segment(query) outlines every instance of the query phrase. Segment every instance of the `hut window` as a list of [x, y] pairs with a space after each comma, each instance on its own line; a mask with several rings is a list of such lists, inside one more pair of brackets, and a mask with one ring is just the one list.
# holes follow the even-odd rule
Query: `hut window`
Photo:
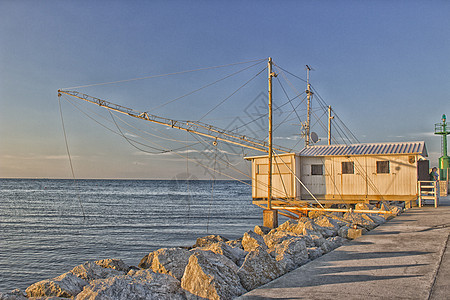
[[378, 161], [376, 162], [377, 170], [377, 174], [389, 174], [390, 172], [390, 166], [389, 161]]
[[342, 162], [342, 174], [354, 174], [354, 162]]
[[311, 165], [311, 175], [323, 175], [323, 165], [321, 164], [317, 164], [319, 165]]

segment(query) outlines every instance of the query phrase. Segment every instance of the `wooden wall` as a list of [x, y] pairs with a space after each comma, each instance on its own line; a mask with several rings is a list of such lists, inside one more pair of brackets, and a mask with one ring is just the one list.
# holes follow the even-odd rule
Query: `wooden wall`
[[[408, 200], [417, 198], [417, 167], [418, 155], [385, 155], [318, 157], [300, 157], [294, 153], [288, 153], [274, 158], [273, 169], [273, 197], [303, 200], [313, 199], [310, 195], [289, 170], [293, 170], [297, 176], [318, 199], [330, 200]], [[252, 158], [252, 198], [257, 199], [267, 199], [268, 165], [266, 156]], [[377, 161], [389, 161], [389, 173], [377, 173]], [[342, 174], [342, 162], [353, 162], [354, 174]], [[323, 165], [323, 175], [311, 175], [311, 165]]]
[[[316, 191], [320, 198], [331, 199], [353, 199], [382, 200], [402, 200], [409, 197], [417, 197], [417, 156], [407, 155], [383, 155], [381, 156], [373, 156], [327, 157], [323, 158], [311, 157], [301, 157], [302, 173], [301, 179], [307, 187], [311, 187], [311, 191]], [[324, 167], [324, 176], [311, 175], [311, 164], [323, 163]], [[389, 173], [377, 173], [377, 162], [382, 161], [389, 161]], [[354, 174], [342, 174], [342, 162], [353, 162], [354, 170]], [[305, 189], [301, 189], [302, 198], [309, 198]]]

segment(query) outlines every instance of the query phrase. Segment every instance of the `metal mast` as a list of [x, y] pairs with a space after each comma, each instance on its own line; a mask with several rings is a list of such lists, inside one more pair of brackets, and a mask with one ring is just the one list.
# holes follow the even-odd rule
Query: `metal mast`
[[310, 66], [306, 65], [307, 75], [307, 88], [306, 92], [307, 96], [307, 118], [305, 128], [306, 133], [305, 140], [305, 147], [308, 147], [310, 143], [310, 116], [311, 112], [310, 111], [310, 107], [311, 97], [313, 93], [311, 91], [309, 80], [309, 73], [312, 69]]
[[334, 116], [331, 116], [331, 106], [328, 106], [328, 145], [331, 145], [331, 120], [334, 119]]
[[276, 77], [276, 74], [272, 70], [272, 60], [269, 56], [268, 63], [268, 81], [269, 113], [269, 125], [268, 158], [268, 187], [267, 204], [267, 208], [263, 212], [263, 226], [271, 228], [275, 228], [278, 227], [278, 211], [272, 207], [272, 186], [273, 152], [273, 138], [272, 118], [273, 114], [272, 105], [272, 77]]
[[268, 163], [268, 190], [267, 209], [271, 210], [272, 208], [271, 202], [272, 198], [272, 169], [273, 151], [272, 146], [273, 140], [272, 131], [272, 118], [273, 114], [272, 107], [272, 79], [273, 75], [272, 68], [272, 59], [273, 58], [269, 57], [268, 62], [268, 92], [269, 104], [268, 102], [269, 110], [269, 139], [268, 144], [269, 142]]

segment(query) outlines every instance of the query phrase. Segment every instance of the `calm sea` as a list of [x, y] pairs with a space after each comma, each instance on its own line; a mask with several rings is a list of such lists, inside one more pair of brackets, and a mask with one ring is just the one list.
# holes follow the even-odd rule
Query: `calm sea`
[[234, 181], [187, 181], [165, 180], [76, 180], [50, 180], [0, 179], [0, 291], [4, 292], [16, 288], [24, 289], [32, 283], [59, 275], [88, 260], [95, 260], [107, 258], [120, 258], [130, 265], [137, 265], [142, 257], [151, 251], [164, 247], [189, 246], [195, 243], [196, 238], [210, 234], [219, 234], [232, 239], [242, 236], [244, 232], [262, 223], [262, 210], [251, 204], [251, 186]]

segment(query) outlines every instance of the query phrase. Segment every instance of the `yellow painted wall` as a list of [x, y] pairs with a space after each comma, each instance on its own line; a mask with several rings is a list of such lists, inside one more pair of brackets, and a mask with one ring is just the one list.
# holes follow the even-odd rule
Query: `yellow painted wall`
[[[310, 199], [311, 197], [289, 170], [293, 170], [297, 176], [316, 197], [331, 199], [342, 199], [347, 196], [359, 199], [383, 199], [383, 195], [391, 198], [417, 195], [417, 155], [348, 156], [336, 157], [300, 157], [293, 153], [274, 157], [273, 170], [273, 197], [284, 198]], [[268, 167], [267, 163], [268, 157], [252, 158], [252, 198], [267, 198]], [[376, 174], [376, 161], [390, 161], [390, 174]], [[342, 174], [341, 162], [354, 162], [354, 174]], [[311, 164], [324, 164], [324, 176], [311, 175]]]

